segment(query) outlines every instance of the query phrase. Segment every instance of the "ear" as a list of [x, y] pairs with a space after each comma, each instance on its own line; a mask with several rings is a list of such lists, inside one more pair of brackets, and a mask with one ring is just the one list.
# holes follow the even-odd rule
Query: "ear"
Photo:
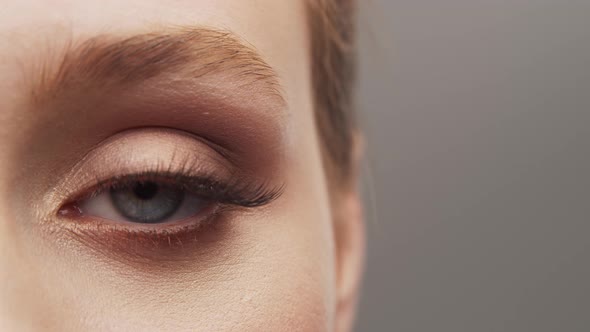
[[360, 164], [364, 147], [361, 135], [357, 133], [354, 135], [352, 172], [350, 174], [350, 179], [344, 183], [334, 184], [332, 203], [334, 222], [334, 232], [336, 248], [336, 285], [337, 289], [336, 331], [351, 331], [354, 326], [356, 307], [359, 295], [359, 290], [363, 272], [365, 251], [365, 225], [359, 187]]

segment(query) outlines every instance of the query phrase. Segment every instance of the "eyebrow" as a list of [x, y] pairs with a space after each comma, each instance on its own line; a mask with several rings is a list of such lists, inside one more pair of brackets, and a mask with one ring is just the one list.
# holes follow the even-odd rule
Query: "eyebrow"
[[31, 88], [32, 99], [36, 103], [58, 98], [69, 91], [87, 88], [120, 88], [166, 75], [176, 80], [206, 78], [217, 75], [228, 79], [240, 88], [248, 88], [276, 97], [284, 104], [284, 99], [278, 76], [275, 71], [252, 46], [242, 41], [232, 32], [201, 27], [178, 27], [169, 30], [145, 33], [122, 37], [110, 35], [99, 35], [77, 43], [71, 40], [55, 59], [47, 57], [33, 73]]

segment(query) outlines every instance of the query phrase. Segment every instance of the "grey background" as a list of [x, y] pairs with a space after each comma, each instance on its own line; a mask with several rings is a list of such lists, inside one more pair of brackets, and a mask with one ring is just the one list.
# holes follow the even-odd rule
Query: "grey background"
[[364, 290], [357, 331], [590, 331], [590, 176], [590, 0], [404, 0], [362, 1], [360, 108], [369, 144], [369, 173], [367, 206], [369, 249]]

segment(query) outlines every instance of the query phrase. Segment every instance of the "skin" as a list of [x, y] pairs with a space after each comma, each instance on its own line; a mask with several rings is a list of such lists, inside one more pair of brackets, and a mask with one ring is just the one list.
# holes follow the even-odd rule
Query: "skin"
[[[299, 0], [135, 1], [20, 1], [5, 1], [0, 7], [0, 180], [0, 330], [5, 331], [235, 331], [342, 331], [351, 330], [363, 257], [363, 221], [354, 177], [335, 186], [326, 174], [313, 116], [305, 3]], [[173, 143], [191, 139], [172, 132], [139, 131], [138, 127], [165, 127], [186, 130], [197, 136], [208, 127], [189, 124], [206, 122], [208, 118], [188, 118], [181, 122], [160, 123], [157, 109], [124, 113], [116, 103], [100, 109], [89, 108], [82, 117], [75, 105], [90, 104], [88, 94], [56, 102], [42, 100], [32, 103], [29, 82], [23, 75], [53, 53], [40, 50], [60, 49], [70, 41], [107, 33], [112, 35], [150, 32], [178, 25], [207, 27], [232, 31], [241, 41], [250, 44], [279, 77], [284, 105], [277, 116], [263, 106], [276, 101], [252, 97], [232, 87], [232, 79], [222, 75], [205, 84], [227, 86], [230, 103], [216, 118], [247, 122], [253, 130], [237, 138], [241, 122], [223, 139], [260, 143], [237, 161], [237, 168], [250, 170], [285, 186], [281, 197], [264, 207], [227, 212], [221, 225], [196, 234], [197, 241], [184, 241], [182, 248], [152, 249], [140, 259], [118, 246], [127, 239], [110, 234], [79, 233], [75, 239], [63, 231], [72, 223], [55, 215], [68, 196], [64, 193], [77, 191], [84, 181], [75, 173], [76, 167], [116, 169], [120, 163], [105, 163], [105, 156], [130, 156], [133, 144], [154, 144], [137, 158], [144, 160], [166, 157]], [[191, 141], [203, 157], [194, 162], [222, 169], [209, 146]], [[78, 165], [91, 150], [96, 162]], [[126, 130], [132, 133], [120, 142], [113, 134]], [[145, 89], [159, 90], [158, 79]], [[249, 107], [256, 113], [242, 117]], [[257, 151], [269, 151], [255, 159]], [[263, 129], [269, 123], [277, 123], [273, 128]], [[216, 134], [229, 127], [221, 125]], [[247, 105], [239, 110], [240, 100]]]

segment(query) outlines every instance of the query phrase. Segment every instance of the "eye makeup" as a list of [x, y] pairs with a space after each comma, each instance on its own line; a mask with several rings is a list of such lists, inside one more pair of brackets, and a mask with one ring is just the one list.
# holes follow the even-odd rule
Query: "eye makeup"
[[[65, 230], [69, 237], [78, 240], [99, 252], [115, 253], [118, 258], [129, 256], [146, 260], [160, 260], [163, 254], [169, 261], [181, 249], [185, 250], [199, 241], [209, 233], [224, 227], [230, 216], [268, 205], [282, 195], [283, 185], [271, 175], [264, 179], [242, 170], [205, 142], [197, 137], [181, 131], [161, 128], [145, 128], [126, 131], [113, 136], [93, 149], [75, 166], [50, 198], [50, 202], [62, 202], [54, 213], [56, 218], [48, 220], [52, 228]], [[156, 199], [158, 192], [164, 199]]]

